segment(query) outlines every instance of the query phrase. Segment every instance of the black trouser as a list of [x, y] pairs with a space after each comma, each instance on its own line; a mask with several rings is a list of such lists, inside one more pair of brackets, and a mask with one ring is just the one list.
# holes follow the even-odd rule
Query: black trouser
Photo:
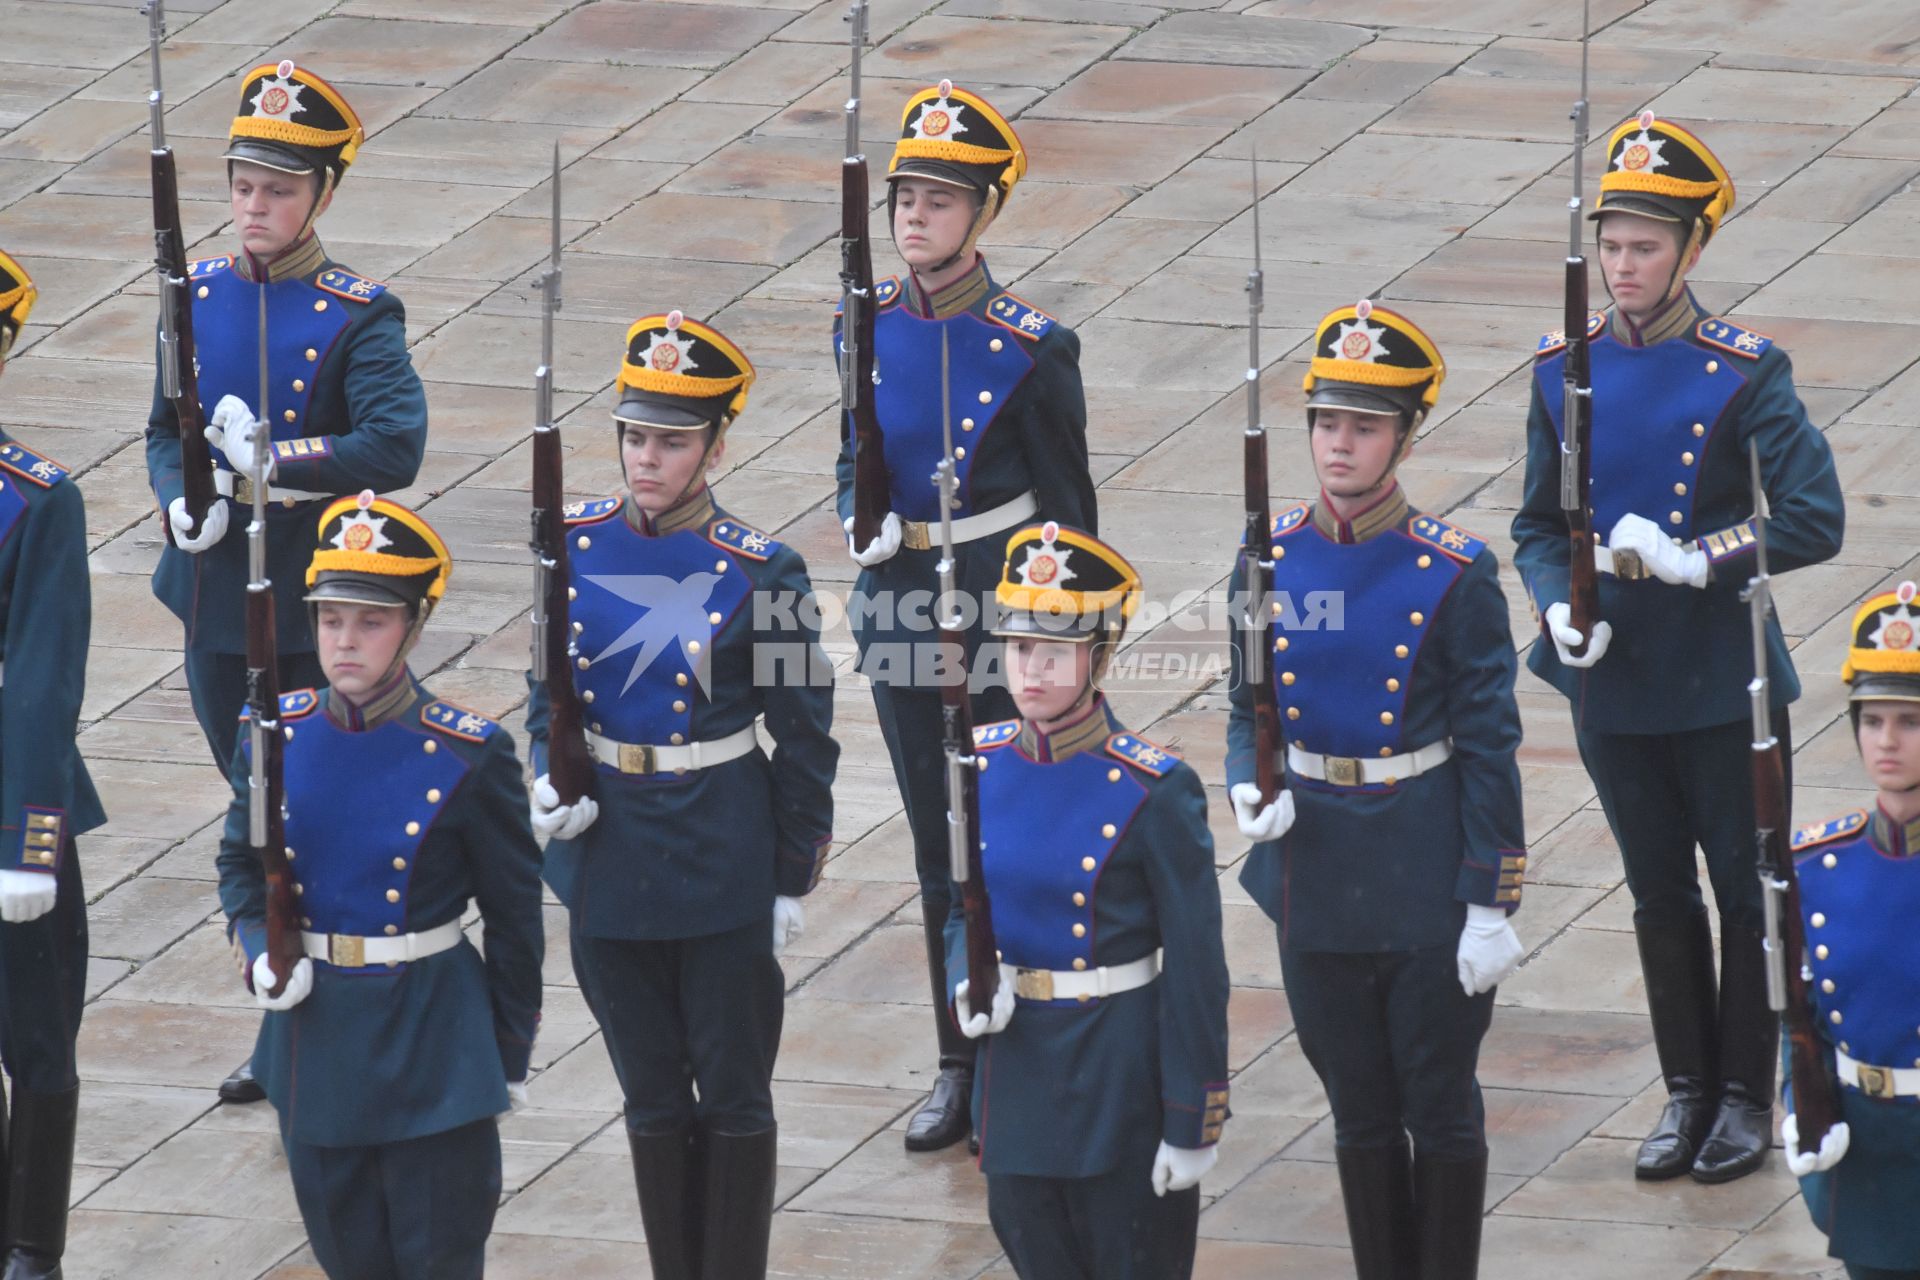
[[[1671, 734], [1605, 734], [1576, 730], [1581, 758], [1594, 784], [1622, 856], [1637, 925], [1678, 925], [1706, 909], [1698, 879], [1695, 849], [1703, 851], [1722, 923], [1758, 932], [1764, 929], [1763, 907], [1757, 877], [1752, 778], [1751, 724], [1744, 721]], [[1788, 710], [1775, 708], [1771, 725], [1783, 748], [1788, 802], [1792, 792], [1792, 745]]]
[[85, 894], [76, 846], [70, 838], [62, 854], [55, 906], [36, 920], [20, 923], [0, 923], [0, 1056], [15, 1087], [43, 1094], [60, 1093], [78, 1084], [75, 1048], [84, 1005], [88, 950]]
[[[943, 919], [951, 894], [941, 694], [937, 691], [874, 682], [872, 690], [876, 712], [902, 798], [913, 841], [915, 865], [923, 900], [938, 905]], [[976, 726], [1014, 717], [1011, 697], [1003, 687], [995, 686], [973, 694], [970, 702]]]
[[1199, 1187], [1155, 1197], [1150, 1177], [1159, 1138], [1158, 1131], [1145, 1131], [1112, 1171], [1088, 1178], [1060, 1178], [991, 1173], [987, 1178], [990, 1222], [1020, 1280], [1187, 1280], [1193, 1269], [1199, 1211]]
[[492, 1116], [443, 1132], [391, 1143], [344, 1147], [319, 1146], [290, 1139], [282, 1122], [282, 1137], [298, 1204], [315, 1256], [330, 1280], [476, 1280], [483, 1275], [485, 1249], [501, 1191], [501, 1153], [497, 1121]]
[[784, 1015], [784, 975], [772, 952], [771, 915], [728, 932], [684, 939], [642, 940], [591, 938], [570, 929], [573, 963], [584, 997], [601, 1029], [624, 1095], [626, 1123], [634, 1134], [662, 1134], [679, 1130], [697, 1120], [706, 1131], [737, 1135], [756, 1134], [774, 1127], [771, 1082]]
[[1283, 977], [1301, 1048], [1325, 1086], [1332, 1110], [1338, 1147], [1381, 1148], [1397, 1145], [1409, 1134], [1416, 1154], [1443, 1161], [1469, 1160], [1485, 1152], [1484, 1109], [1475, 1073], [1480, 1043], [1490, 1024], [1494, 992], [1467, 997], [1458, 979], [1455, 945], [1418, 950], [1370, 953], [1302, 952], [1281, 948]]
[[[222, 774], [231, 769], [238, 738], [238, 718], [246, 703], [246, 655], [200, 651], [189, 648], [185, 653], [185, 671], [194, 713]], [[310, 651], [278, 655], [278, 674], [281, 693], [324, 686], [326, 681], [316, 653]]]

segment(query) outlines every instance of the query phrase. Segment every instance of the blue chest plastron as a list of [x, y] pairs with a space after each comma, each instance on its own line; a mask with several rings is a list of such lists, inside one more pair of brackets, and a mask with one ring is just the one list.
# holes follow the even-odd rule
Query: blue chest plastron
[[1010, 745], [983, 752], [988, 765], [980, 777], [982, 864], [991, 900], [997, 944], [1006, 963], [1029, 968], [1063, 970], [1095, 967], [1095, 901], [1103, 869], [1148, 795], [1143, 785], [1115, 760], [1097, 751], [1084, 751], [1058, 763], [1040, 764]]
[[[1920, 857], [1894, 858], [1879, 852], [1863, 833], [1817, 846], [1797, 862], [1803, 917], [1819, 1020], [1826, 1035], [1858, 1061], [1877, 1066], [1910, 1069], [1920, 1066], [1920, 931], [1914, 928], [1915, 911], [1920, 910]], [[1830, 855], [1835, 866], [1824, 865]]]
[[[1677, 337], [1645, 348], [1628, 348], [1608, 334], [1592, 342], [1593, 421], [1590, 478], [1595, 530], [1604, 538], [1620, 517], [1633, 512], [1655, 522], [1667, 535], [1686, 541], [1696, 537], [1693, 519], [1701, 463], [1723, 414], [1746, 383], [1740, 362]], [[1564, 441], [1564, 352], [1536, 364], [1536, 379], [1558, 436]]]
[[26, 496], [21, 487], [23, 482], [11, 475], [0, 474], [0, 543], [4, 543], [7, 537], [11, 536], [17, 523], [27, 511], [28, 504]]
[[1282, 612], [1268, 624], [1275, 691], [1286, 739], [1316, 753], [1368, 759], [1413, 750], [1428, 744], [1403, 741], [1405, 712], [1421, 647], [1431, 634], [1441, 602], [1463, 569], [1458, 561], [1396, 529], [1356, 544], [1335, 544], [1307, 523], [1275, 541], [1274, 589]]
[[975, 514], [969, 484], [972, 467], [987, 432], [1035, 363], [1023, 340], [1004, 327], [967, 312], [939, 320], [921, 318], [898, 306], [880, 311], [875, 322], [876, 371], [875, 404], [890, 481], [891, 509], [905, 520], [928, 521], [939, 519], [938, 488], [933, 478], [944, 453], [940, 398], [942, 333], [948, 340], [951, 427], [957, 466], [955, 519]]
[[672, 746], [692, 741], [691, 718], [695, 702], [707, 699], [704, 683], [711, 662], [714, 638], [751, 596], [751, 579], [730, 554], [693, 528], [651, 538], [638, 532], [616, 511], [609, 519], [568, 527], [570, 580], [575, 589], [571, 618], [578, 628], [575, 682], [596, 731], [622, 742]]
[[[376, 937], [406, 933], [408, 891], [420, 845], [468, 773], [468, 765], [445, 741], [403, 718], [364, 732], [349, 732], [319, 712], [287, 722], [292, 734], [285, 746], [286, 842], [304, 927], [317, 932]], [[380, 965], [365, 972], [388, 972]]]
[[[272, 438], [276, 440], [331, 434], [326, 424], [312, 424], [307, 420], [319, 367], [351, 323], [350, 303], [299, 277], [267, 285], [268, 408]], [[259, 413], [260, 383], [258, 356], [258, 285], [239, 277], [229, 258], [195, 262], [190, 282], [200, 394], [205, 412], [210, 415], [223, 395], [232, 394], [244, 401], [252, 412]]]

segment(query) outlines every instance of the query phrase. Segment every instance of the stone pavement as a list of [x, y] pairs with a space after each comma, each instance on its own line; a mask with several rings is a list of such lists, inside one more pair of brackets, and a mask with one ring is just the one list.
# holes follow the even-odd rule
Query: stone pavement
[[[1452, 377], [1405, 476], [1414, 500], [1491, 539], [1505, 562], [1520, 483], [1529, 350], [1558, 317], [1578, 7], [1549, 0], [875, 0], [864, 135], [882, 165], [903, 93], [945, 75], [983, 90], [1018, 120], [1033, 170], [986, 246], [999, 278], [1080, 331], [1104, 530], [1139, 563], [1157, 600], [1219, 590], [1237, 530], [1249, 150], [1257, 148], [1268, 287], [1265, 396], [1276, 500], [1309, 496], [1298, 387], [1311, 320], [1362, 295], [1405, 304], [1446, 353]], [[459, 567], [419, 663], [437, 692], [519, 725], [525, 655], [527, 450], [550, 146], [566, 162], [566, 307], [558, 323], [558, 383], [582, 496], [614, 487], [606, 399], [626, 322], [649, 307], [710, 317], [749, 352], [763, 375], [731, 443], [722, 499], [807, 554], [820, 583], [851, 580], [831, 506], [835, 387], [828, 349], [845, 77], [844, 0], [175, 0], [166, 72], [190, 238], [215, 253], [226, 221], [220, 152], [239, 72], [268, 56], [306, 62], [344, 88], [372, 134], [323, 232], [333, 255], [403, 295], [434, 422], [415, 502], [451, 540]], [[211, 880], [216, 826], [227, 797], [186, 706], [174, 624], [145, 581], [159, 545], [140, 441], [152, 383], [144, 25], [130, 4], [0, 0], [0, 242], [35, 274], [43, 296], [0, 394], [7, 426], [77, 471], [88, 503], [96, 613], [82, 740], [112, 820], [82, 842], [94, 937], [70, 1277], [314, 1278], [267, 1107], [221, 1108], [211, 1088], [247, 1052], [257, 1017], [230, 969]], [[1837, 682], [1849, 606], [1919, 565], [1920, 460], [1912, 425], [1919, 404], [1920, 16], [1909, 1], [1593, 0], [1594, 169], [1609, 124], [1646, 104], [1701, 125], [1738, 180], [1742, 202], [1698, 274], [1705, 301], [1782, 340], [1839, 460], [1850, 524], [1841, 556], [1777, 583], [1807, 692], [1793, 713], [1802, 818], [1861, 800]], [[1563, 700], [1523, 672], [1530, 884], [1517, 925], [1532, 957], [1505, 987], [1482, 1062], [1493, 1149], [1485, 1276], [1800, 1275], [1829, 1266], [1781, 1161], [1728, 1188], [1635, 1185], [1628, 1164], [1660, 1098], [1617, 854], [1574, 752]], [[929, 1077], [930, 1051], [906, 833], [864, 689], [841, 686], [837, 849], [786, 971], [793, 986], [776, 1091], [783, 1133], [774, 1273], [784, 1277], [1010, 1278], [986, 1225], [981, 1180], [962, 1153], [907, 1158], [899, 1130]], [[1234, 880], [1243, 850], [1221, 791], [1225, 692], [1205, 671], [1119, 696], [1131, 723], [1183, 752], [1211, 785], [1232, 972], [1234, 1110], [1202, 1220], [1202, 1277], [1350, 1275], [1323, 1097], [1292, 1038], [1271, 929]], [[647, 1273], [611, 1073], [560, 946], [552, 946], [532, 1110], [505, 1122], [507, 1187], [491, 1274], [595, 1279]], [[1522, 594], [1507, 576], [1517, 644], [1532, 632]], [[1218, 656], [1171, 620], [1154, 638]]]

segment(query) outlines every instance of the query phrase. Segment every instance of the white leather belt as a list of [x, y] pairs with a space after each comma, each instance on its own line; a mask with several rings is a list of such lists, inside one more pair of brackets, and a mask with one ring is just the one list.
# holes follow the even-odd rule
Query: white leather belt
[[713, 767], [748, 754], [756, 748], [755, 725], [751, 724], [721, 738], [681, 745], [653, 745], [624, 743], [590, 731], [584, 732], [588, 745], [598, 762], [617, 768], [621, 773], [641, 775], [672, 771], [676, 773]]
[[1303, 750], [1290, 742], [1287, 747], [1287, 766], [1299, 776], [1340, 786], [1376, 785], [1407, 780], [1435, 768], [1450, 758], [1454, 748], [1452, 742], [1444, 739], [1408, 753], [1379, 758], [1360, 758], [1328, 756]]
[[1156, 979], [1162, 967], [1162, 951], [1156, 951], [1129, 963], [1086, 970], [1044, 970], [1015, 968], [1015, 993], [1018, 998], [1042, 1001], [1073, 999], [1085, 1002], [1095, 998], [1103, 998], [1143, 987]]
[[[253, 484], [251, 478], [223, 468], [215, 468], [214, 473], [214, 486], [219, 496], [229, 498], [244, 506], [251, 506], [253, 499]], [[296, 503], [331, 498], [335, 495], [323, 492], [281, 488], [269, 484], [267, 500], [291, 506]]]
[[462, 933], [459, 920], [455, 919], [425, 931], [393, 936], [372, 937], [306, 932], [301, 933], [303, 948], [308, 956], [345, 968], [357, 968], [380, 964], [395, 964], [414, 961], [449, 950], [462, 942]]
[[1891, 1068], [1874, 1066], [1858, 1062], [1843, 1051], [1835, 1049], [1837, 1073], [1840, 1082], [1845, 1085], [1852, 1085], [1868, 1096], [1880, 1099], [1920, 1096], [1920, 1068]]
[[[1017, 498], [991, 510], [951, 521], [952, 539], [956, 546], [1012, 528], [1036, 514], [1039, 506], [1035, 494], [1030, 491]], [[940, 539], [940, 521], [902, 521], [902, 547], [914, 550], [928, 550], [938, 546]]]

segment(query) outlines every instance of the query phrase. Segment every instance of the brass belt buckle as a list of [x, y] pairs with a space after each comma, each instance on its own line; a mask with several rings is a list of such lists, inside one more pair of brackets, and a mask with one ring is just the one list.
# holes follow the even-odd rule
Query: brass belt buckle
[[656, 771], [654, 746], [643, 744], [630, 744], [622, 743], [619, 747], [619, 769], [625, 774], [650, 774]]
[[906, 549], [923, 551], [931, 549], [930, 532], [930, 522], [904, 521], [902, 525], [902, 546]]
[[329, 934], [328, 960], [337, 967], [356, 968], [365, 967], [364, 940], [361, 936]]
[[252, 505], [254, 488], [252, 478], [236, 471], [234, 485], [233, 500], [244, 507]]
[[1054, 997], [1052, 971], [1020, 968], [1016, 970], [1015, 985], [1015, 995], [1021, 998], [1042, 1001], [1051, 1001]]
[[1328, 756], [1324, 760], [1325, 780], [1331, 784], [1341, 786], [1357, 786], [1360, 782], [1360, 763], [1357, 758]]
[[1621, 549], [1613, 552], [1613, 560], [1614, 574], [1617, 579], [1635, 581], [1645, 579], [1650, 575], [1639, 552], [1631, 549]]
[[1888, 1068], [1856, 1063], [1860, 1089], [1869, 1096], [1879, 1099], [1891, 1099], [1896, 1097], [1894, 1082], [1893, 1071]]

